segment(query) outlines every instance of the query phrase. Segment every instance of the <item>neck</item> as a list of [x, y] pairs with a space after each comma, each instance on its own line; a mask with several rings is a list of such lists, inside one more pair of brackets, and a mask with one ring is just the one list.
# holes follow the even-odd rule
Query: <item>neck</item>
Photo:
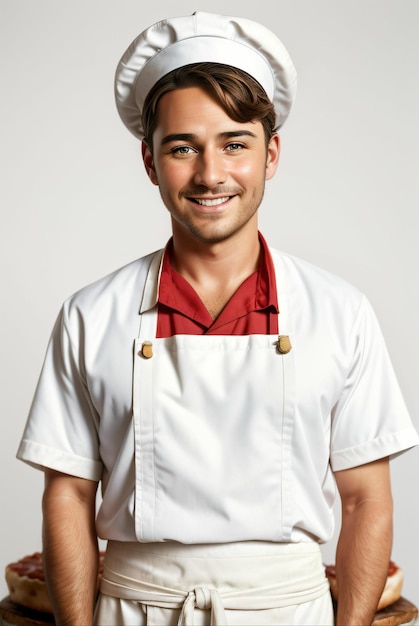
[[258, 233], [256, 230], [250, 241], [248, 236], [245, 241], [239, 237], [234, 239], [216, 243], [207, 243], [198, 242], [187, 245], [180, 239], [174, 235], [171, 261], [174, 269], [187, 279], [191, 279], [197, 283], [212, 276], [215, 280], [220, 277], [223, 281], [240, 276], [245, 278], [257, 269], [259, 263], [260, 245]]
[[173, 235], [173, 252], [171, 260], [173, 268], [185, 278], [196, 291], [206, 306], [211, 315], [215, 319], [242, 282], [259, 267], [260, 245], [257, 228], [251, 236], [237, 236], [218, 243], [185, 242], [181, 236]]

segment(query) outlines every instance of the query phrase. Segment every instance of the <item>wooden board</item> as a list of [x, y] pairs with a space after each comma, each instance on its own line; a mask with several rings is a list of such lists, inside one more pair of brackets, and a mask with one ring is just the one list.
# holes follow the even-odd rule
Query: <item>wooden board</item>
[[376, 613], [375, 618], [373, 622], [373, 626], [397, 626], [411, 622], [418, 617], [418, 608], [403, 597], [401, 597], [397, 602], [389, 606]]
[[[12, 624], [14, 626], [54, 626], [55, 623], [52, 615], [47, 613], [42, 613], [26, 608], [11, 601], [10, 597], [6, 597], [0, 603], [0, 625], [4, 623]], [[417, 607], [403, 597], [395, 603], [377, 613], [372, 626], [400, 626], [411, 622], [418, 617], [418, 611]]]
[[55, 622], [52, 614], [35, 611], [15, 603], [8, 596], [0, 602], [0, 626], [4, 623], [11, 624], [14, 626], [54, 626]]

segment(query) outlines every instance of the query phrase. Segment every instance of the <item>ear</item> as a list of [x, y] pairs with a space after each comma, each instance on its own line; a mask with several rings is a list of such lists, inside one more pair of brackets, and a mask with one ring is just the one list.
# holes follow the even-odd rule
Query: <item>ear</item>
[[276, 171], [278, 166], [280, 154], [280, 138], [278, 134], [274, 134], [271, 138], [268, 144], [266, 165], [266, 169], [265, 180], [268, 180], [272, 178]]
[[153, 156], [150, 149], [146, 143], [143, 140], [141, 145], [143, 161], [148, 176], [153, 184], [158, 186], [158, 181], [156, 171], [155, 169]]

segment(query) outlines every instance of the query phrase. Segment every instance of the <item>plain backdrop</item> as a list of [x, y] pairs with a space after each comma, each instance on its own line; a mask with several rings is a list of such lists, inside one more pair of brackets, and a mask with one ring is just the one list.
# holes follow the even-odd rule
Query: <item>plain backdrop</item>
[[[259, 224], [270, 244], [341, 275], [364, 291], [376, 309], [411, 416], [418, 427], [418, 336], [419, 82], [419, 2], [415, 0], [277, 0], [273, 3], [245, 3], [241, 0], [188, 0], [145, 2], [136, 0], [0, 0], [1, 117], [1, 267], [1, 375], [0, 502], [1, 509], [0, 566], [41, 548], [41, 514], [42, 474], [14, 459], [40, 370], [51, 328], [63, 300], [81, 287], [165, 243], [170, 234], [168, 214], [142, 168], [140, 145], [120, 123], [113, 100], [113, 78], [116, 64], [132, 39], [149, 24], [172, 15], [187, 15], [197, 10], [249, 17], [270, 26], [285, 43], [297, 67], [299, 82], [296, 104], [282, 134], [282, 158], [276, 178], [268, 183]], [[393, 558], [405, 570], [404, 596], [419, 606], [418, 468], [419, 452], [417, 448], [392, 461], [395, 516]], [[324, 562], [333, 562], [337, 535], [324, 548]], [[0, 598], [8, 594], [4, 579], [0, 576]], [[337, 531], [339, 527], [339, 508], [336, 504]]]

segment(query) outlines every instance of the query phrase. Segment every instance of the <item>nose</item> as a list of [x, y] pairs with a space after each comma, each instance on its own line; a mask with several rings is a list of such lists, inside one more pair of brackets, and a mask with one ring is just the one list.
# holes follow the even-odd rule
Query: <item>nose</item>
[[194, 174], [194, 184], [204, 186], [210, 189], [226, 182], [227, 175], [224, 158], [216, 149], [207, 149], [201, 152], [195, 162], [196, 164], [196, 168]]

